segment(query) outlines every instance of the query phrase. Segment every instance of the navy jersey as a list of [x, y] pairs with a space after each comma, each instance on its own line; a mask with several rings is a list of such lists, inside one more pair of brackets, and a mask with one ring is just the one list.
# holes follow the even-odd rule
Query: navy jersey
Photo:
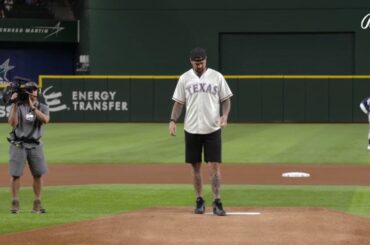
[[370, 96], [369, 96], [365, 98], [361, 101], [360, 105], [360, 109], [366, 114], [368, 114], [370, 110]]

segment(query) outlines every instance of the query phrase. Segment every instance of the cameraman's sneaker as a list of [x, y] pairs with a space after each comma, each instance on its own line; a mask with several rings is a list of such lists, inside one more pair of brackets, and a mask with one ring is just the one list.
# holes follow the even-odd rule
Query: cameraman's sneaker
[[215, 199], [213, 203], [213, 212], [215, 215], [222, 216], [226, 216], [226, 212], [224, 210], [220, 199]]
[[39, 200], [35, 200], [33, 204], [33, 209], [31, 211], [32, 213], [36, 213], [41, 214], [46, 213], [46, 211], [41, 205], [41, 201]]
[[12, 200], [11, 205], [11, 206], [10, 212], [13, 214], [18, 214], [19, 212], [19, 201], [17, 200]]
[[204, 214], [205, 210], [205, 203], [203, 198], [202, 197], [198, 197], [196, 201], [196, 207], [194, 211], [195, 214]]

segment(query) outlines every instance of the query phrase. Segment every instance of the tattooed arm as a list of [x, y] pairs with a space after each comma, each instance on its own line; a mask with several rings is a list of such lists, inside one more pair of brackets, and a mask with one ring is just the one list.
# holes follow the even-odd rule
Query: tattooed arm
[[176, 122], [180, 116], [182, 112], [183, 107], [184, 105], [178, 102], [175, 102], [173, 106], [173, 107], [171, 115], [171, 120], [169, 124], [169, 131], [171, 136], [175, 136], [176, 134]]
[[222, 107], [222, 115], [220, 119], [220, 127], [222, 128], [226, 127], [228, 118], [228, 115], [230, 111], [231, 107], [231, 100], [229, 99], [227, 99], [221, 103]]

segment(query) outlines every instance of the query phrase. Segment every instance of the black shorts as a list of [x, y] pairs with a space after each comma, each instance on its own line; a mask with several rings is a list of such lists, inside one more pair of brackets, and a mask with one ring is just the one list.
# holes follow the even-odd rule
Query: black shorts
[[204, 162], [216, 162], [221, 163], [221, 129], [216, 131], [209, 134], [192, 134], [185, 131], [185, 149], [186, 153], [185, 159], [186, 163], [198, 163], [202, 162], [202, 152], [204, 148]]

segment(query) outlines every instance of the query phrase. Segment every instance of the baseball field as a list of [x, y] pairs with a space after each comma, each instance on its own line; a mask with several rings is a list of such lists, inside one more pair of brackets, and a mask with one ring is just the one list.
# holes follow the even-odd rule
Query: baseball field
[[[33, 198], [29, 169], [25, 170], [20, 194], [21, 212], [16, 215], [9, 213], [10, 200], [9, 179], [7, 172], [8, 144], [5, 138], [11, 128], [6, 124], [0, 124], [0, 134], [4, 136], [0, 143], [0, 244], [51, 244], [84, 244], [209, 244], [314, 244], [370, 244], [370, 153], [367, 149], [368, 124], [230, 124], [223, 131], [222, 199], [226, 210], [230, 215], [223, 217], [192, 214], [195, 199], [191, 179], [190, 167], [183, 163], [184, 151], [183, 124], [178, 125], [177, 137], [169, 137], [167, 124], [132, 123], [54, 123], [45, 126], [44, 146], [50, 170], [45, 177], [45, 185], [43, 193], [43, 204], [48, 212], [44, 215], [30, 214]], [[210, 204], [212, 200], [207, 169], [204, 165], [206, 211], [211, 212]], [[291, 171], [309, 172], [311, 177], [301, 178], [283, 178], [282, 173]]]

